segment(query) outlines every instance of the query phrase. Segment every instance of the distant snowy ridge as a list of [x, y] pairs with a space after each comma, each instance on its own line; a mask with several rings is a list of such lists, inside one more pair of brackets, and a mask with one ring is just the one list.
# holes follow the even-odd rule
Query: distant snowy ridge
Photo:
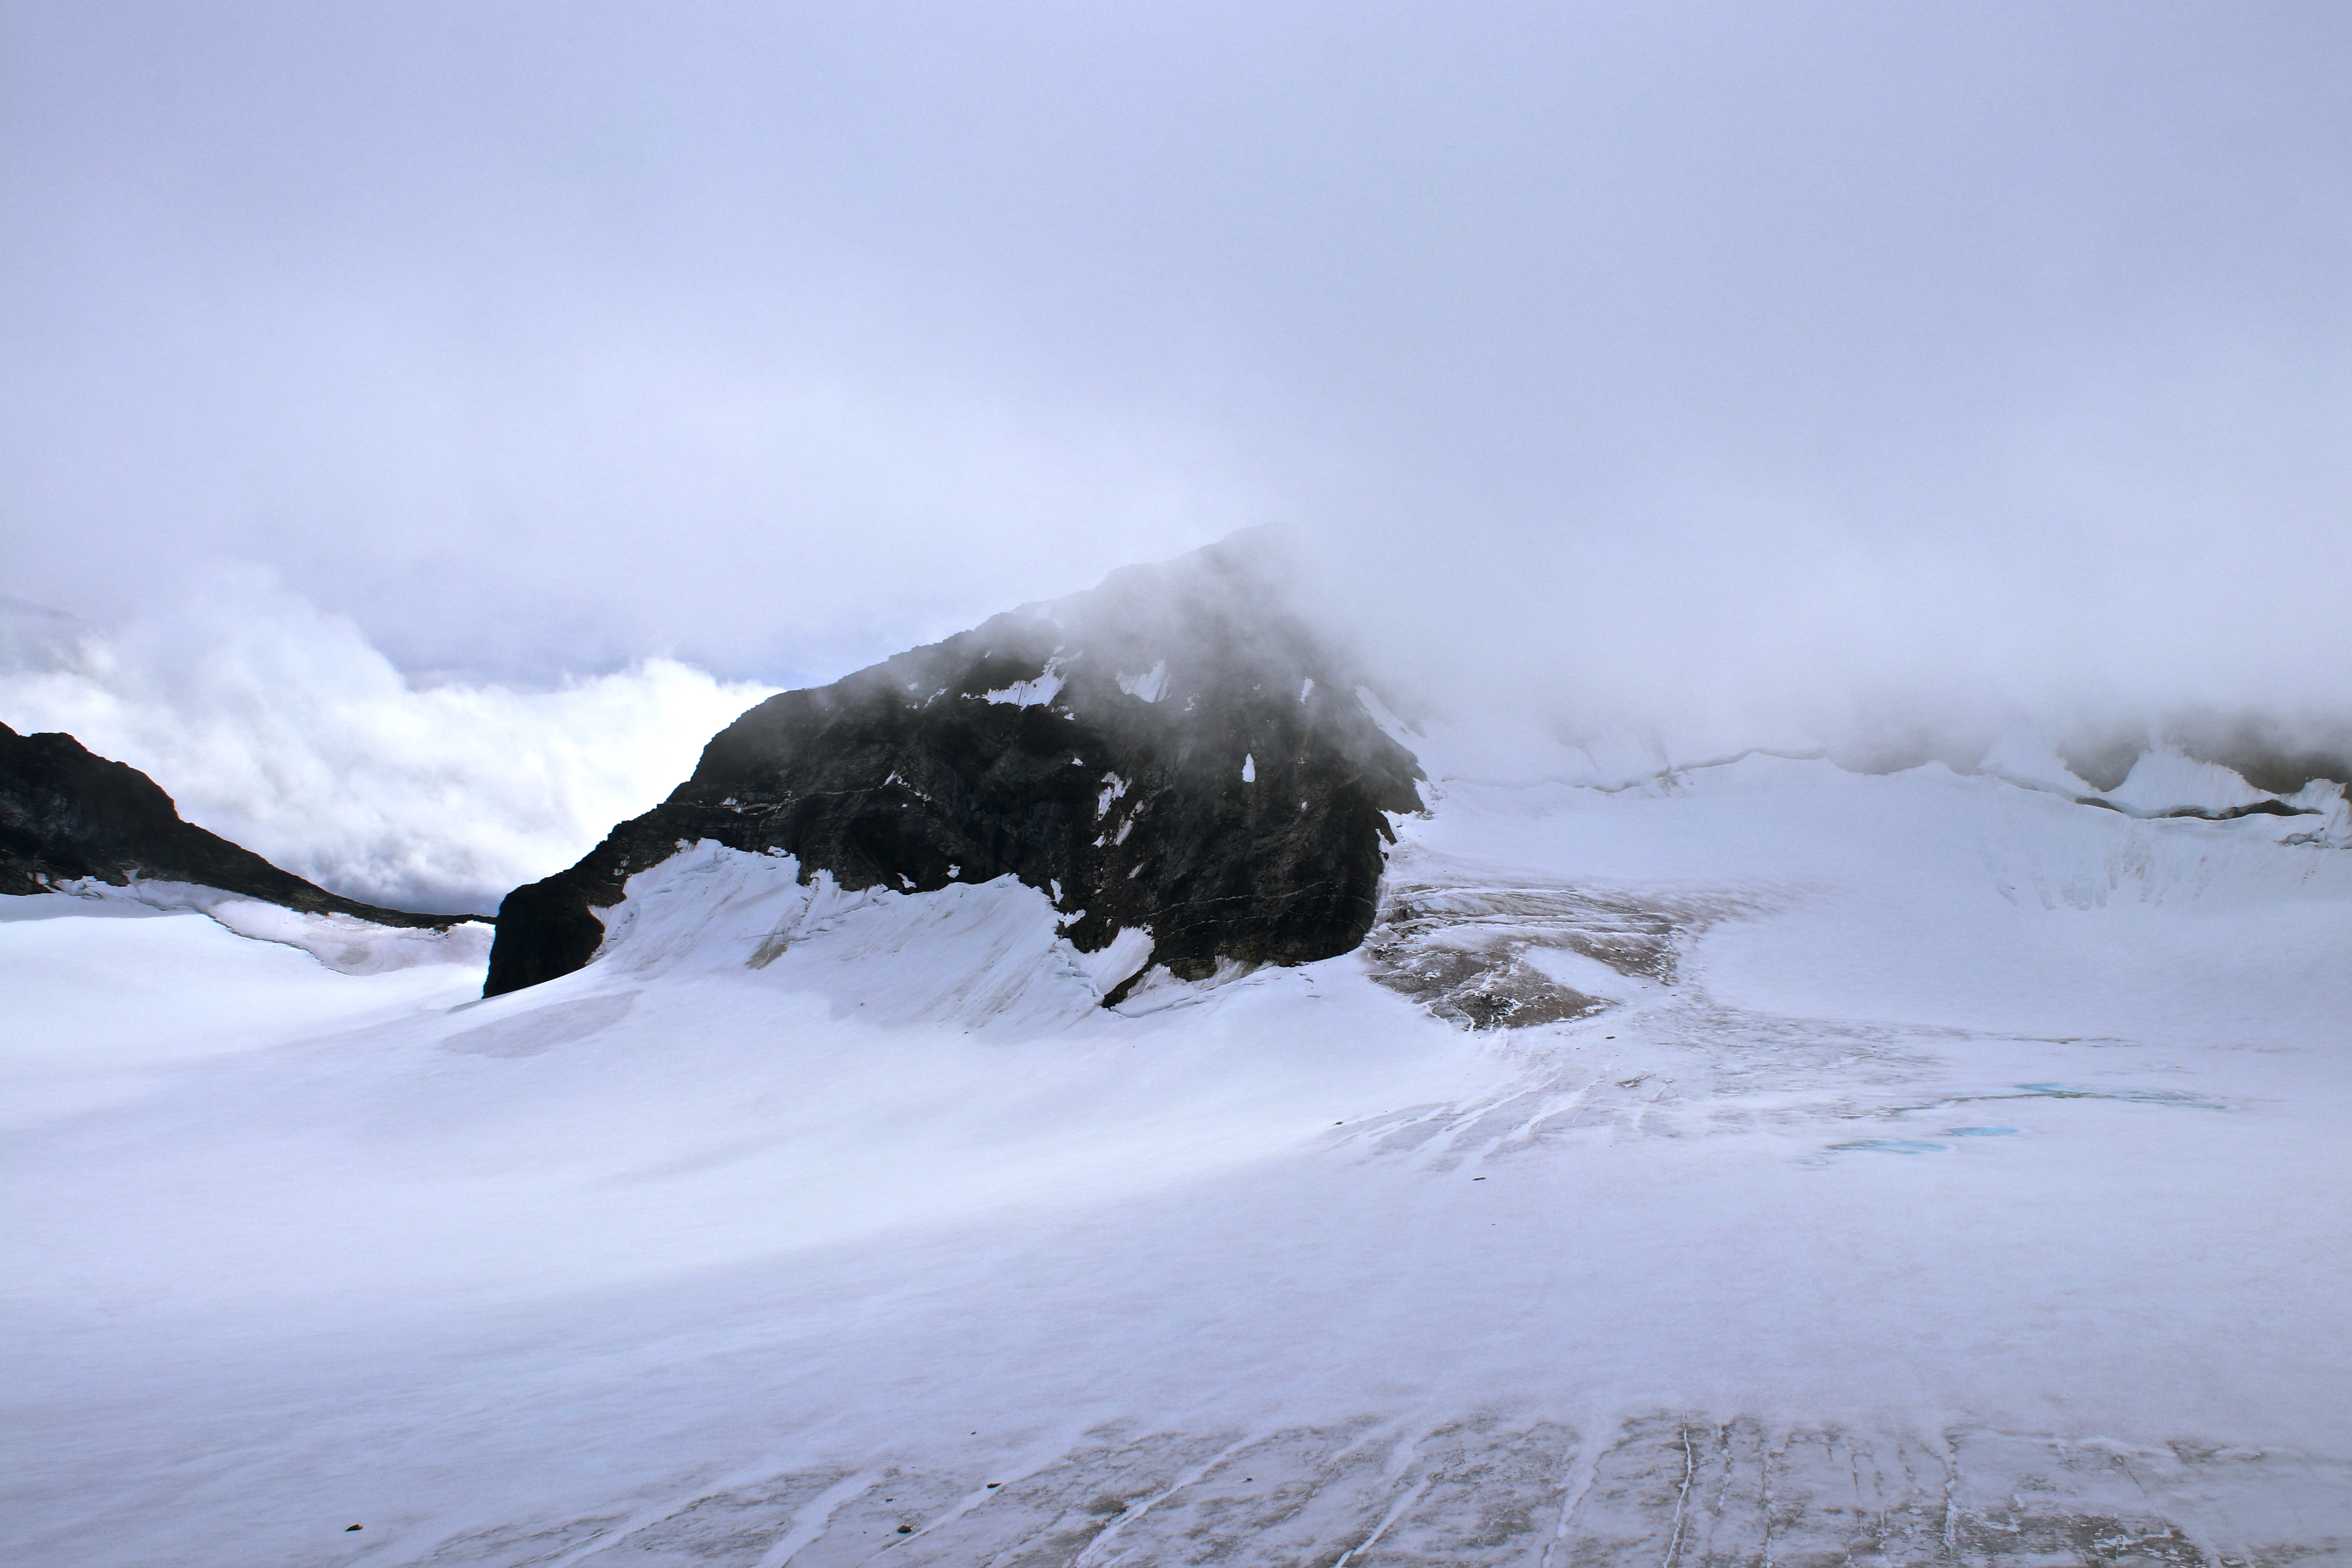
[[1874, 776], [1934, 764], [2137, 818], [2199, 819], [2221, 823], [2253, 815], [2301, 819], [2294, 841], [2321, 846], [2352, 847], [2351, 783], [2352, 759], [2319, 753], [2270, 764], [2274, 789], [2260, 788], [2231, 763], [2190, 754], [2175, 742], [2150, 741], [2125, 749], [2105, 787], [2077, 774], [2048, 731], [2016, 731], [1951, 754], [1887, 762], [1834, 753], [1826, 748], [1750, 747], [1728, 752], [1688, 753], [1648, 735], [1627, 731], [1594, 739], [1567, 741], [1535, 726], [1490, 718], [1463, 723], [1433, 718], [1413, 731], [1383, 711], [1382, 721], [1429, 768], [1434, 791], [1454, 779], [1506, 787], [1558, 786], [1614, 792], [1673, 791], [1693, 776], [1754, 759], [1825, 763], [1845, 771]]

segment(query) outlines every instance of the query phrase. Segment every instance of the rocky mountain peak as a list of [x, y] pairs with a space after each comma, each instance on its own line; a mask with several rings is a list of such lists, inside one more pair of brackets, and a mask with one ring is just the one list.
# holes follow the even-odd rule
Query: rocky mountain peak
[[1295, 964], [1353, 949], [1375, 919], [1388, 814], [1421, 810], [1415, 759], [1382, 729], [1349, 668], [1284, 607], [1277, 587], [1246, 551], [1227, 546], [1116, 574], [1095, 590], [998, 616], [962, 635], [902, 654], [823, 688], [782, 693], [751, 709], [711, 740], [692, 776], [656, 809], [621, 826], [575, 867], [508, 896], [486, 993], [511, 991], [582, 967], [604, 939], [597, 910], [620, 902], [628, 879], [698, 840], [796, 858], [803, 879], [824, 870], [844, 886], [917, 891], [1011, 876], [1048, 894], [1080, 952], [1100, 952], [1124, 931], [1149, 931], [1152, 962], [1186, 979], [1207, 976], [1222, 960]]

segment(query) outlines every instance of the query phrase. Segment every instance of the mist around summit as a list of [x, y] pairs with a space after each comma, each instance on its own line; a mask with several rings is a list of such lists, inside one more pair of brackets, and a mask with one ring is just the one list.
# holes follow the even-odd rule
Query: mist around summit
[[[2060, 750], [2108, 788], [2151, 748], [2232, 764], [2275, 790], [2352, 770], [2352, 713], [2336, 672], [2352, 663], [2327, 552], [2341, 538], [2291, 551], [2183, 544], [2165, 558], [2073, 559], [2033, 581], [2016, 564], [1964, 563], [1957, 545], [1900, 562], [1815, 540], [1801, 553], [1760, 542], [1727, 549], [1690, 526], [1636, 542], [1601, 531], [1539, 546], [1431, 530], [1328, 537], [1299, 527], [1244, 531], [1289, 607], [1401, 710], [1428, 722], [1509, 730], [1579, 749], [1625, 778], [1761, 751], [1820, 756], [1871, 772], [1935, 761], [1969, 772], [2021, 739]], [[110, 625], [11, 607], [0, 699], [17, 729], [60, 729], [163, 781], [188, 816], [341, 893], [408, 909], [478, 910], [583, 854], [613, 822], [651, 806], [688, 773], [705, 741], [777, 684], [724, 679], [670, 657], [550, 684], [402, 671], [349, 618], [324, 613], [268, 574], [248, 569], [206, 574], [170, 615]], [[2062, 577], [2095, 584], [2070, 600], [2053, 591]], [[820, 665], [806, 685], [851, 672]]]
[[0, 23], [0, 1423], [12, 1458], [0, 1552], [12, 1568], [2310, 1568], [2352, 1560], [2352, 15], [2339, 5], [1371, 5], [664, 7], [23, 0]]
[[[6, 1415], [46, 1435], [8, 1529], [12, 1555], [37, 1563], [1612, 1563], [1881, 1557], [1978, 1565], [2326, 1562], [2352, 1541], [2340, 1272], [2352, 814], [2337, 761], [2274, 747], [2231, 765], [2177, 735], [2090, 746], [2021, 727], [1961, 761], [1767, 748], [1675, 758], [1656, 735], [1580, 736], [1493, 709], [1391, 708], [1371, 673], [1272, 590], [1293, 564], [1257, 533], [1025, 606], [825, 685], [769, 696], [722, 725], [676, 790], [499, 904], [495, 931], [339, 901], [191, 828], [195, 871], [75, 857], [102, 816], [40, 763], [0, 779], [0, 849], [41, 831], [47, 858], [0, 911], [16, 1042], [8, 1055], [23, 1357]], [[237, 887], [187, 886], [205, 855], [236, 865]], [[35, 735], [21, 749], [98, 769], [71, 741]]]
[[0, 430], [11, 489], [0, 593], [111, 638], [205, 614], [207, 575], [242, 562], [357, 635], [413, 682], [546, 690], [667, 659], [773, 690], [819, 684], [1003, 612], [1268, 522], [1302, 535], [1334, 618], [1448, 699], [1545, 704], [1569, 722], [1733, 732], [2158, 716], [2177, 707], [2341, 720], [2348, 451], [2346, 26], [2333, 7], [2084, 6], [1962, 17], [1915, 7], [1691, 5], [1620, 14], [1503, 5], [1468, 18], [1418, 5], [1130, 19], [869, 8], [856, 17], [606, 15], [559, 24], [539, 6], [182, 18], [172, 6], [27, 5], [14, 20], [4, 194], [22, 216], [10, 276], [18, 325]]

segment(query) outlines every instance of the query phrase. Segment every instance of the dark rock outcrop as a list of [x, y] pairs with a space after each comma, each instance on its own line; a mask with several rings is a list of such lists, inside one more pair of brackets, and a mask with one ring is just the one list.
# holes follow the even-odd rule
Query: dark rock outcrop
[[445, 930], [472, 917], [417, 914], [383, 909], [332, 894], [222, 837], [181, 819], [170, 796], [147, 775], [121, 763], [95, 756], [68, 733], [49, 732], [23, 735], [0, 723], [0, 896], [46, 892], [54, 884], [85, 879], [124, 887], [134, 879], [196, 884], [309, 913], [347, 915], [388, 926]]
[[656, 809], [620, 826], [575, 867], [510, 893], [501, 908], [485, 994], [499, 994], [575, 971], [591, 960], [605, 933], [597, 911], [621, 900], [627, 879], [698, 840], [797, 857], [803, 879], [825, 870], [845, 887], [923, 890], [1012, 875], [1051, 897], [1076, 947], [1097, 952], [1123, 929], [1150, 928], [1155, 962], [1184, 979], [1207, 976], [1221, 960], [1296, 964], [1353, 949], [1375, 920], [1388, 814], [1420, 811], [1418, 764], [1372, 719], [1348, 672], [1290, 616], [1243, 550], [1220, 545], [1162, 566], [1128, 569], [1086, 595], [993, 618], [975, 630], [894, 658], [822, 689], [785, 692], [753, 708], [709, 742], [692, 776]]

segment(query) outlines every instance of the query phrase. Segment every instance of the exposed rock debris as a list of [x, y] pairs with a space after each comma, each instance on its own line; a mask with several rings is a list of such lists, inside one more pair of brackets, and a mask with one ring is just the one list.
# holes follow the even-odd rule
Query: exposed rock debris
[[1682, 943], [1714, 920], [1753, 905], [1727, 895], [1685, 899], [1654, 895], [1641, 899], [1565, 887], [1501, 885], [1443, 866], [1418, 865], [1394, 879], [1383, 897], [1380, 920], [1363, 943], [1373, 978], [1460, 1026], [1475, 1030], [1528, 1027], [1589, 1017], [1636, 994], [1673, 987]]
[[1208, 977], [1221, 962], [1298, 963], [1352, 950], [1374, 921], [1390, 814], [1421, 811], [1418, 763], [1370, 715], [1349, 670], [1289, 614], [1244, 545], [1228, 542], [1167, 564], [1120, 571], [1094, 591], [996, 617], [972, 631], [897, 657], [824, 688], [782, 693], [749, 710], [709, 742], [693, 775], [656, 809], [618, 826], [580, 863], [505, 900], [485, 994], [499, 994], [582, 968], [605, 935], [597, 910], [620, 902], [628, 879], [699, 840], [796, 857], [803, 879], [826, 870], [845, 888], [923, 890], [1012, 875], [1051, 897], [1080, 952], [1100, 952], [1124, 931], [1149, 930], [1151, 964], [1186, 980]]

